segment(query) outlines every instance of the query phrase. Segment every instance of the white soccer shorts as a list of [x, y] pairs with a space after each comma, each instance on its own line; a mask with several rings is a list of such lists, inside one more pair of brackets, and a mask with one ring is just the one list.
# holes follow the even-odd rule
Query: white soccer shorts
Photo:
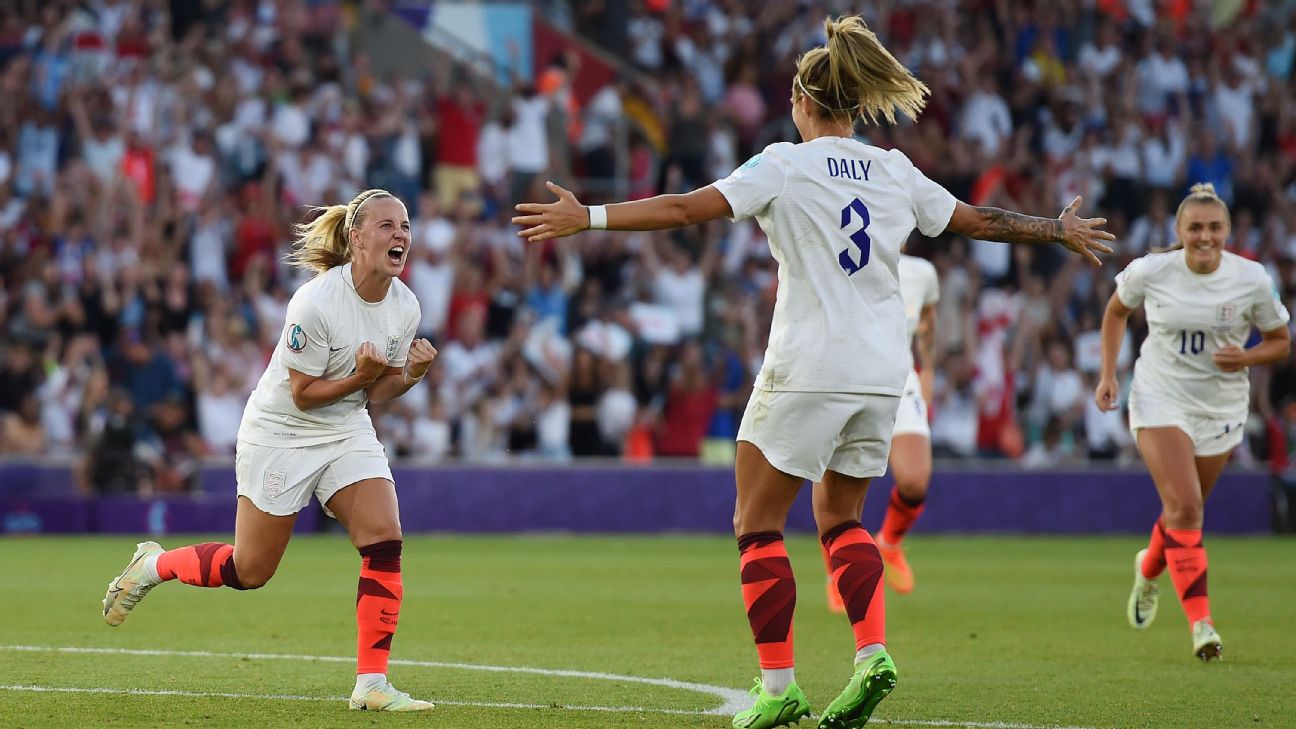
[[754, 444], [772, 465], [783, 472], [813, 481], [820, 481], [827, 469], [856, 478], [875, 477], [885, 474], [900, 396], [873, 394], [775, 391], [756, 389], [752, 394], [743, 416], [736, 440]]
[[241, 441], [237, 442], [235, 462], [238, 495], [248, 497], [256, 507], [267, 514], [282, 516], [295, 514], [307, 505], [314, 494], [325, 507], [331, 497], [345, 487], [366, 479], [379, 478], [394, 482], [383, 446], [372, 433], [362, 433], [340, 441], [311, 446], [282, 448], [256, 445]]
[[920, 435], [930, 440], [930, 429], [927, 405], [922, 395], [920, 381], [916, 371], [911, 370], [900, 399], [893, 431], [893, 435]]
[[1201, 457], [1217, 455], [1230, 452], [1243, 441], [1247, 411], [1243, 408], [1234, 417], [1223, 418], [1189, 413], [1179, 404], [1164, 398], [1139, 394], [1132, 391], [1129, 400], [1129, 418], [1130, 430], [1137, 438], [1137, 431], [1143, 428], [1176, 427], [1188, 435], [1194, 446], [1194, 455]]

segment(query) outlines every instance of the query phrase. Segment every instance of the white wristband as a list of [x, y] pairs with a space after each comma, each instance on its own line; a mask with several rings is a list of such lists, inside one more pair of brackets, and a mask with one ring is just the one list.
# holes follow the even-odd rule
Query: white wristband
[[587, 206], [590, 224], [589, 226], [591, 230], [605, 230], [607, 227], [607, 213], [605, 205], [596, 205], [594, 206]]

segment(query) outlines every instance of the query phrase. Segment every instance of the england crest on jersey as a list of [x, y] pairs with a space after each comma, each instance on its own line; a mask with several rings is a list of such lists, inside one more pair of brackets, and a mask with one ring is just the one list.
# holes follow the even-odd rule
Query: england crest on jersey
[[401, 339], [401, 335], [393, 335], [388, 337], [387, 341], [386, 356], [387, 360], [391, 361], [397, 354]]
[[1223, 324], [1232, 324], [1236, 316], [1236, 305], [1231, 303], [1220, 304], [1217, 308], [1217, 322]]

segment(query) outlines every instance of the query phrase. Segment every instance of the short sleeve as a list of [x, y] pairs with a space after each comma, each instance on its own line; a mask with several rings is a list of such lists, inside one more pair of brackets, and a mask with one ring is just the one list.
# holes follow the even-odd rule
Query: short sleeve
[[781, 155], [772, 151], [773, 144], [752, 157], [727, 177], [714, 183], [714, 187], [726, 198], [732, 211], [731, 221], [745, 220], [759, 214], [783, 191], [786, 183], [785, 163]]
[[388, 367], [403, 367], [406, 363], [412, 342], [416, 335], [421, 318], [421, 311], [416, 301], [412, 307], [412, 315], [408, 318], [403, 331], [394, 357], [389, 358]]
[[931, 180], [914, 165], [910, 193], [912, 208], [920, 232], [929, 237], [938, 236], [946, 230], [956, 207], [957, 199], [941, 185]]
[[303, 298], [293, 297], [287, 307], [285, 328], [279, 344], [283, 366], [311, 376], [320, 377], [327, 367], [329, 352], [328, 329], [326, 319], [315, 304]]
[[1289, 321], [1290, 315], [1282, 301], [1278, 290], [1269, 276], [1266, 274], [1259, 277], [1255, 289], [1255, 293], [1249, 315], [1251, 321], [1261, 331], [1273, 331], [1283, 326]]
[[1138, 258], [1131, 262], [1115, 277], [1116, 287], [1116, 294], [1123, 305], [1130, 310], [1142, 306], [1146, 292], [1146, 258]]

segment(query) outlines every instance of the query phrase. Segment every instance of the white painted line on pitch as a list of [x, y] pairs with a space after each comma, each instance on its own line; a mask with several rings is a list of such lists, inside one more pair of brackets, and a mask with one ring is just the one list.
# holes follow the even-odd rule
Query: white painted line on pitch
[[[186, 691], [180, 690], [122, 689], [102, 687], [60, 687], [33, 685], [0, 685], [0, 691], [48, 693], [85, 693], [118, 695], [248, 699], [302, 701], [345, 702], [347, 697], [337, 697], [219, 692]], [[626, 713], [633, 712], [684, 715], [706, 715], [711, 712], [701, 711], [624, 706], [616, 707], [564, 705], [506, 702], [475, 702], [434, 699], [434, 704], [483, 708], [546, 709], [560, 708], [566, 710]]]
[[[554, 709], [601, 712], [634, 712], [682, 715], [730, 715], [750, 706], [751, 700], [746, 692], [735, 689], [665, 678], [649, 678], [608, 673], [526, 667], [514, 667], [445, 662], [392, 659], [391, 664], [405, 666], [516, 673], [584, 679], [621, 681], [693, 691], [713, 696], [725, 702], [721, 707], [709, 710], [689, 710], [624, 706], [619, 707], [585, 706], [499, 702], [476, 702], [433, 699], [437, 704], [486, 708]], [[287, 660], [352, 663], [355, 657], [321, 656], [289, 654], [235, 653], [203, 651], [15, 645], [0, 645], [0, 651], [58, 653]], [[28, 685], [0, 685], [0, 690], [36, 692], [228, 698], [307, 701], [344, 701], [339, 697], [134, 689], [63, 687]], [[875, 723], [902, 726], [943, 727], [954, 729], [1095, 729], [1092, 727], [1031, 724], [1025, 723], [887, 719], [877, 716]]]
[[[697, 711], [640, 707], [589, 707], [567, 706], [562, 708], [593, 711], [631, 711], [715, 715], [730, 715], [747, 707], [751, 703], [747, 691], [665, 678], [649, 678], [608, 673], [526, 667], [497, 666], [462, 663], [391, 659], [392, 665], [492, 672], [518, 673], [556, 677], [614, 681], [643, 684], [697, 692], [722, 700], [722, 705], [714, 709]], [[282, 660], [353, 663], [354, 657], [225, 652], [111, 648], [67, 647], [20, 645], [0, 645], [0, 651], [39, 652], [123, 655]], [[532, 708], [530, 704], [496, 704], [466, 703], [462, 705], [504, 708]], [[441, 701], [447, 705], [455, 702]], [[551, 705], [536, 705], [540, 708]]]

